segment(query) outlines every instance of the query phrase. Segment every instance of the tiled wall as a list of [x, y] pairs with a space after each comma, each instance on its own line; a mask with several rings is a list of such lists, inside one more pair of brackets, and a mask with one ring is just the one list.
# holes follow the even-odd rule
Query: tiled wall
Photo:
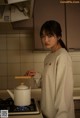
[[80, 87], [80, 51], [76, 52], [70, 52], [70, 53], [72, 59], [73, 65], [73, 71], [74, 83], [74, 87]]
[[[37, 87], [34, 80], [33, 79], [25, 80], [17, 80], [16, 81], [15, 76], [20, 75], [24, 75], [26, 71], [30, 69], [30, 70], [34, 70], [39, 72], [42, 73], [43, 69], [43, 63], [44, 59], [48, 52], [34, 52], [32, 51], [34, 42], [33, 39], [33, 32], [29, 32], [17, 31], [18, 32], [14, 31], [16, 32], [7, 32], [3, 34], [0, 34], [0, 89], [6, 89], [8, 88], [12, 89], [16, 86], [22, 82], [26, 82], [25, 83], [33, 88]], [[73, 61], [73, 65], [74, 79], [74, 86], [76, 87], [80, 86], [80, 52], [72, 52], [70, 53]]]
[[27, 85], [31, 85], [32, 88], [36, 87], [36, 84], [33, 83], [35, 83], [34, 80], [17, 80], [16, 81], [15, 76], [20, 75], [24, 75], [27, 70], [35, 70], [41, 72], [42, 72], [43, 66], [43, 61], [46, 54], [42, 53], [40, 53], [40, 54], [36, 52], [35, 54], [33, 51], [32, 52], [34, 42], [33, 39], [33, 32], [26, 32], [20, 31], [16, 31], [14, 32], [10, 32], [2, 34], [0, 34], [0, 89], [13, 88], [17, 85], [21, 83], [21, 82], [25, 82]]

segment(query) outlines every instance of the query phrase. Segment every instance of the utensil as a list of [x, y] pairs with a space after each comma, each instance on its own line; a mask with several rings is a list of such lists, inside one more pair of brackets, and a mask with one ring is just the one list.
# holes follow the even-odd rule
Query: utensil
[[15, 76], [15, 79], [31, 79], [33, 77], [29, 76]]
[[14, 89], [14, 93], [13, 94], [11, 90], [7, 90], [7, 91], [11, 97], [14, 101], [14, 104], [17, 106], [25, 106], [30, 105], [31, 101], [31, 88], [27, 88], [29, 87], [23, 84], [25, 83], [22, 83]]

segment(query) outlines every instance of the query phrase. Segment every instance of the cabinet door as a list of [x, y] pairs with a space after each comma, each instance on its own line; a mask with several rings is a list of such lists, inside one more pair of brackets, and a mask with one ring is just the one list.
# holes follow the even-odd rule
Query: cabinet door
[[73, 48], [77, 49], [80, 48], [80, 4], [67, 4], [66, 7], [66, 16], [67, 30], [67, 44], [68, 48]]
[[64, 41], [65, 43], [65, 21], [64, 8], [64, 4], [62, 4], [58, 1], [60, 0], [35, 0], [34, 16], [34, 35], [35, 45], [35, 49], [39, 49], [37, 50], [42, 49], [43, 51], [43, 49], [39, 33], [40, 33], [40, 28], [43, 23], [48, 20], [53, 20], [51, 19], [56, 20], [61, 24], [62, 29], [62, 33], [63, 37], [62, 38]]

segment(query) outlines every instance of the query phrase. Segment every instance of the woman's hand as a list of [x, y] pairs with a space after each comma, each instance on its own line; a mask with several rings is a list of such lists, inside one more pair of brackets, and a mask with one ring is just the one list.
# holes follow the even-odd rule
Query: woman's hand
[[28, 70], [25, 74], [25, 76], [31, 76], [31, 77], [35, 76], [36, 72], [32, 70]]

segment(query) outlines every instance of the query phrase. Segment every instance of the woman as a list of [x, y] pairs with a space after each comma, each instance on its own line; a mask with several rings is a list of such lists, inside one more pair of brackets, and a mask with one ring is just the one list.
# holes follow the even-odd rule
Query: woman
[[[51, 49], [51, 51], [46, 57], [44, 61], [44, 69], [42, 77], [42, 92], [41, 105], [41, 109], [43, 114], [45, 118], [74, 118], [74, 112], [73, 95], [73, 81], [72, 66], [72, 62], [70, 57], [67, 51], [67, 49], [62, 40], [61, 41], [62, 33], [60, 24], [57, 21], [51, 20], [46, 22], [42, 25], [40, 32], [40, 36], [44, 46], [49, 49]], [[27, 74], [32, 76], [35, 75], [35, 72], [31, 71], [28, 71]]]

